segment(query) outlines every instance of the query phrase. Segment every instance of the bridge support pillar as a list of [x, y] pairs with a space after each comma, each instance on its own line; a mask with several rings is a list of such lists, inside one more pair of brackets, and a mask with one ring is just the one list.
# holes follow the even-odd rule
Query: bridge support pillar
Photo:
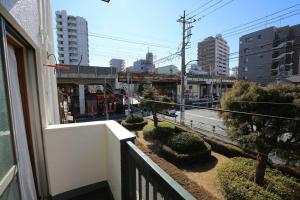
[[79, 100], [80, 110], [80, 114], [85, 114], [85, 91], [84, 86], [85, 85], [81, 84], [79, 86]]

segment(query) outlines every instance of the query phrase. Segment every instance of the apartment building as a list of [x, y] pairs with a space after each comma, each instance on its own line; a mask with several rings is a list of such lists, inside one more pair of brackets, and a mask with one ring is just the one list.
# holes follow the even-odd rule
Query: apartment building
[[121, 70], [125, 69], [125, 60], [121, 59], [117, 59], [113, 58], [112, 60], [111, 58], [109, 65], [110, 63], [110, 67], [118, 69], [116, 70], [118, 71], [123, 71]]
[[229, 76], [229, 47], [226, 40], [222, 37], [223, 36], [219, 34], [214, 37], [211, 36], [198, 43], [198, 65], [200, 66], [206, 71], [210, 74], [216, 76]]
[[165, 198], [178, 199], [196, 199], [184, 189], [137, 147], [134, 143], [135, 136], [115, 121], [103, 121], [72, 124], [59, 124], [59, 115], [56, 78], [54, 68], [55, 64], [52, 31], [51, 0], [0, 0], [0, 18], [1, 28], [0, 35], [2, 39], [0, 43], [0, 177], [0, 199], [15, 200], [36, 200], [91, 199], [90, 193], [94, 194], [93, 199], [112, 199], [119, 200], [136, 199], [136, 195], [145, 196], [145, 190], [141, 187], [146, 181], [153, 191], [153, 198], [145, 197], [149, 199]]
[[56, 11], [56, 25], [57, 39], [58, 59], [60, 64], [79, 65], [89, 65], [89, 57], [88, 34], [88, 23], [83, 17], [67, 15], [67, 13], [64, 9], [63, 11]]
[[238, 75], [240, 79], [258, 82], [263, 84], [267, 84], [273, 82], [282, 82], [288, 77], [300, 73], [299, 59], [300, 47], [299, 49], [300, 37], [300, 25], [296, 25], [294, 26], [287, 26], [278, 28], [276, 27], [271, 27], [254, 32], [240, 37], [239, 54], [239, 64]]
[[133, 67], [131, 69], [132, 72], [153, 72], [155, 71], [154, 58], [153, 53], [149, 52], [146, 55], [146, 59], [140, 59], [136, 61], [133, 63]]

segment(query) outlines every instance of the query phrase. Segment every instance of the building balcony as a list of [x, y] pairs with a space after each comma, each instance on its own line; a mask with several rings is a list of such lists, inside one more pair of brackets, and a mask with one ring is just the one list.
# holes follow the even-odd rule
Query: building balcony
[[[89, 199], [110, 199], [121, 200], [142, 199], [157, 199], [159, 195], [165, 199], [195, 199], [138, 148], [134, 143], [135, 136], [115, 121], [101, 121], [84, 123], [57, 125], [52, 125], [46, 128], [44, 132], [44, 144], [49, 187], [49, 193], [53, 199], [71, 199], [79, 196], [85, 199], [83, 195], [89, 195]], [[99, 198], [104, 195], [106, 197]]]
[[287, 56], [295, 54], [294, 53], [294, 51], [289, 51], [291, 52], [277, 53], [276, 53], [272, 55], [272, 59], [273, 61], [277, 61], [281, 59], [286, 57]]
[[291, 40], [287, 41], [282, 41], [274, 42], [273, 44], [273, 48], [272, 49], [274, 50], [282, 48], [288, 45], [292, 45], [294, 42], [294, 40]]
[[61, 46], [63, 49], [64, 45], [64, 44], [57, 43], [59, 44], [56, 45], [60, 48]]
[[76, 31], [72, 32], [74, 31], [70, 31], [69, 30], [68, 35], [73, 36], [77, 36], [77, 32]]
[[77, 38], [76, 37], [74, 38], [68, 38], [69, 41], [77, 42]]

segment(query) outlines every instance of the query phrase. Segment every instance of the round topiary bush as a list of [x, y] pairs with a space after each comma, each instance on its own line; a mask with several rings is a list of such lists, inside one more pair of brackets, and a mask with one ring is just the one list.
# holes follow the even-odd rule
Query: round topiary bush
[[129, 115], [125, 120], [126, 123], [131, 123], [131, 124], [135, 123], [139, 123], [144, 121], [143, 117], [142, 117], [138, 115]]
[[262, 187], [258, 185], [254, 182], [255, 170], [255, 160], [237, 157], [232, 159], [224, 164], [220, 165], [217, 171], [217, 178], [225, 195], [226, 199], [231, 200], [261, 199], [262, 200], [293, 200], [300, 199], [300, 185], [296, 179], [283, 175], [282, 173], [276, 170], [272, 169], [267, 169], [265, 176], [265, 185]]
[[157, 127], [154, 126], [153, 123], [150, 123], [144, 127], [143, 132], [144, 138], [147, 140], [157, 140], [162, 143], [165, 143], [169, 138], [170, 137], [175, 134], [175, 125], [167, 122], [159, 122]]
[[168, 140], [167, 145], [176, 152], [181, 154], [194, 152], [205, 151], [208, 149], [210, 149], [210, 145], [206, 143], [203, 139], [198, 136], [197, 135], [186, 132], [182, 132], [182, 133], [175, 135]]
[[166, 144], [162, 146], [161, 153], [164, 158], [176, 164], [181, 165], [191, 164], [196, 163], [200, 161], [206, 160], [210, 157], [211, 153], [211, 146], [204, 141], [203, 139], [198, 136], [191, 133], [183, 132], [182, 132], [169, 138], [169, 139]]
[[147, 123], [147, 121], [143, 119], [143, 117], [135, 115], [131, 115], [126, 118], [126, 119], [121, 122], [122, 125], [129, 130], [139, 130], [143, 129], [143, 128]]

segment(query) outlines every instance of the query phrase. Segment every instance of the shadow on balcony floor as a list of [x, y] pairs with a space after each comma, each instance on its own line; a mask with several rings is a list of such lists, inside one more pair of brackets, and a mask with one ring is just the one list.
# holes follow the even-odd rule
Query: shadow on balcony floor
[[110, 191], [108, 190], [110, 189], [105, 188], [101, 189], [95, 190], [86, 194], [78, 196], [74, 198], [70, 199], [71, 200], [113, 200], [113, 198]]

